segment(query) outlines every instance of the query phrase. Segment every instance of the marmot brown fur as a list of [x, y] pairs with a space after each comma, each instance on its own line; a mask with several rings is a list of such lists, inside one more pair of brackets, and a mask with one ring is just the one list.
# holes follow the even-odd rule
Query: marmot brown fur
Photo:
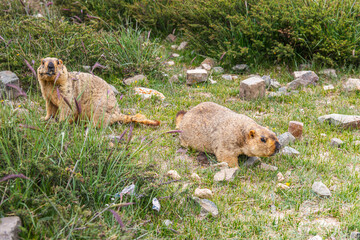
[[158, 126], [161, 122], [147, 119], [143, 115], [137, 114], [133, 116], [121, 114], [117, 102], [114, 92], [108, 84], [101, 78], [89, 73], [72, 72], [68, 72], [62, 60], [54, 58], [46, 58], [41, 60], [41, 64], [37, 71], [38, 80], [40, 84], [42, 95], [46, 102], [46, 116], [42, 119], [47, 120], [59, 114], [59, 122], [68, 119], [71, 124], [74, 121], [83, 119], [92, 120], [96, 127], [105, 126], [117, 122], [127, 123], [136, 122], [148, 125]]
[[179, 111], [176, 117], [176, 125], [177, 129], [181, 130], [180, 137], [181, 145], [185, 147], [190, 147], [202, 152], [206, 152], [214, 154], [219, 162], [227, 162], [230, 167], [238, 167], [238, 156], [243, 154], [249, 156], [271, 156], [278, 152], [280, 148], [279, 142], [275, 134], [268, 129], [259, 125], [252, 119], [244, 115], [236, 113], [227, 108], [211, 102], [204, 102], [196, 106], [187, 112]]

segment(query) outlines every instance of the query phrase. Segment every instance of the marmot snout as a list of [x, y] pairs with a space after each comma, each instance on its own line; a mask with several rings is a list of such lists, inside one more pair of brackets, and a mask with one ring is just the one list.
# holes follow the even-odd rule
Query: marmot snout
[[275, 133], [266, 128], [259, 125], [252, 119], [244, 115], [236, 113], [227, 108], [211, 102], [205, 102], [196, 106], [187, 112], [179, 112], [176, 117], [176, 125], [177, 129], [181, 130], [180, 137], [181, 145], [187, 147], [191, 147], [199, 151], [211, 153], [215, 154], [219, 162], [227, 162], [230, 167], [238, 167], [238, 156], [242, 154], [249, 156], [256, 156], [260, 157], [271, 156], [279, 151], [280, 145]]

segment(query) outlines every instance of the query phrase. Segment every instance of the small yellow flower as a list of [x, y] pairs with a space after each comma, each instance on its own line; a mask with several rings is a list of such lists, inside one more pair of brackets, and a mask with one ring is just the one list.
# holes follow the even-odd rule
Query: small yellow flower
[[290, 186], [290, 183], [288, 182], [284, 183], [288, 186]]
[[16, 55], [19, 56], [19, 54]]
[[134, 82], [137, 83], [137, 81]]
[[18, 108], [22, 107], [20, 106], [22, 105], [18, 105]]
[[1, 100], [0, 102], [4, 102], [4, 100]]
[[162, 56], [159, 57], [162, 58]]

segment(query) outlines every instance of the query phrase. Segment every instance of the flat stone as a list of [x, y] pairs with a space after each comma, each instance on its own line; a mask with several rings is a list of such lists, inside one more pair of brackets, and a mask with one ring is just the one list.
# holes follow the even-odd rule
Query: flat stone
[[171, 56], [175, 58], [181, 57], [180, 56], [180, 54], [174, 53], [173, 52]]
[[355, 239], [360, 240], [360, 232], [351, 232], [350, 237], [350, 239]]
[[170, 42], [174, 42], [175, 41], [177, 37], [173, 34], [169, 34], [166, 38], [166, 40]]
[[334, 88], [334, 87], [331, 83], [330, 85], [327, 85], [323, 86], [323, 89], [326, 91], [335, 89]]
[[332, 147], [339, 147], [345, 143], [340, 139], [338, 138], [332, 138], [330, 144]]
[[265, 163], [261, 163], [260, 168], [267, 171], [276, 171], [279, 169], [275, 166], [269, 165]]
[[128, 78], [123, 80], [123, 83], [126, 85], [130, 85], [134, 83], [143, 82], [147, 82], [147, 80], [146, 76], [145, 76], [141, 74], [139, 75], [137, 75], [133, 77]]
[[185, 42], [181, 42], [177, 49], [178, 50], [182, 50], [186, 48], [188, 44], [188, 42], [184, 41]]
[[343, 88], [347, 91], [356, 91], [360, 90], [360, 79], [350, 78], [344, 83]]
[[12, 216], [14, 217], [8, 217], [0, 218], [0, 239], [3, 240], [15, 240], [20, 238], [18, 238], [18, 234], [20, 231], [21, 223], [21, 219], [17, 216]]
[[7, 87], [6, 85], [8, 84], [12, 84], [18, 87], [20, 86], [19, 78], [18, 78], [16, 74], [10, 71], [1, 71], [0, 74], [0, 99], [13, 99], [17, 97], [18, 91], [15, 89], [11, 87]]
[[224, 181], [231, 181], [234, 177], [235, 174], [238, 169], [239, 168], [228, 168], [226, 169], [222, 169], [214, 175], [214, 180], [215, 182]]
[[289, 123], [288, 132], [293, 135], [296, 139], [301, 139], [303, 132], [303, 124], [302, 122], [294, 121], [290, 121]]
[[309, 84], [316, 85], [316, 84], [319, 79], [319, 77], [312, 71], [296, 71], [292, 74], [295, 78], [295, 80], [287, 84], [287, 88], [294, 90], [295, 89], [301, 86], [308, 86]]
[[280, 151], [281, 154], [286, 155], [294, 155], [292, 156], [301, 155], [299, 154], [301, 153], [293, 148], [286, 146]]
[[214, 73], [223, 73], [224, 71], [225, 70], [221, 67], [214, 67], [213, 69]]
[[[206, 58], [201, 64], [201, 65], [205, 64], [209, 66], [211, 68], [209, 70], [213, 68], [215, 65], [216, 64], [214, 59], [210, 58]], [[206, 70], [208, 70], [207, 68]]]
[[196, 190], [195, 188], [194, 196], [200, 198], [205, 199], [212, 198], [213, 194], [211, 190], [209, 189], [203, 189], [197, 188]]
[[181, 178], [181, 177], [177, 172], [176, 170], [169, 170], [166, 175], [175, 180], [180, 180]]
[[197, 197], [193, 197], [194, 201], [198, 203], [201, 207], [202, 208], [202, 212], [206, 213], [210, 213], [213, 216], [217, 216], [218, 214], [218, 209], [215, 203], [207, 199], [201, 199]]
[[162, 100], [166, 99], [165, 98], [165, 96], [161, 93], [155, 90], [147, 88], [139, 87], [135, 87], [135, 94], [140, 95], [142, 98], [147, 99], [151, 98], [153, 96], [159, 97]]
[[286, 132], [284, 133], [279, 136], [278, 137], [279, 142], [282, 147], [284, 147], [294, 142], [296, 138], [289, 132]]
[[319, 74], [325, 75], [329, 77], [337, 78], [336, 70], [334, 69], [324, 69], [320, 71]]
[[234, 66], [233, 65], [232, 70], [233, 70], [237, 72], [244, 72], [249, 70], [249, 66], [246, 64], [238, 64]]
[[209, 64], [203, 63], [201, 64], [201, 68], [206, 70], [209, 71], [211, 70], [211, 66]]
[[262, 78], [258, 76], [255, 76], [242, 81], [241, 80], [240, 87], [240, 97], [247, 100], [250, 100], [258, 98], [266, 96], [265, 95], [265, 90], [266, 86], [265, 82]]
[[250, 157], [245, 161], [244, 166], [249, 167], [253, 166], [258, 163], [260, 162], [260, 158], [258, 157]]
[[335, 126], [341, 127], [346, 129], [347, 128], [354, 128], [359, 129], [360, 127], [360, 116], [354, 115], [349, 115], [335, 114], [331, 114], [329, 115], [325, 115], [318, 118], [318, 120], [321, 124], [322, 123], [326, 121]]
[[205, 82], [206, 81], [208, 76], [208, 72], [206, 70], [202, 69], [194, 69], [192, 70], [187, 70], [186, 75], [186, 81], [187, 85], [191, 85], [195, 83]]
[[321, 196], [331, 196], [331, 193], [329, 189], [321, 182], [314, 182], [314, 184], [312, 186], [312, 190], [316, 193]]
[[222, 75], [222, 78], [225, 80], [231, 81], [232, 80], [232, 76], [230, 75], [224, 74], [226, 75]]

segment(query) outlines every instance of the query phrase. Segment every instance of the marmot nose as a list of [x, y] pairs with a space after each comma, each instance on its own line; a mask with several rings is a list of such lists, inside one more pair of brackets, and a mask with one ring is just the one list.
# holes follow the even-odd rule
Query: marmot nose
[[49, 62], [48, 67], [49, 71], [52, 70], [54, 70], [55, 67], [53, 63], [51, 62]]

